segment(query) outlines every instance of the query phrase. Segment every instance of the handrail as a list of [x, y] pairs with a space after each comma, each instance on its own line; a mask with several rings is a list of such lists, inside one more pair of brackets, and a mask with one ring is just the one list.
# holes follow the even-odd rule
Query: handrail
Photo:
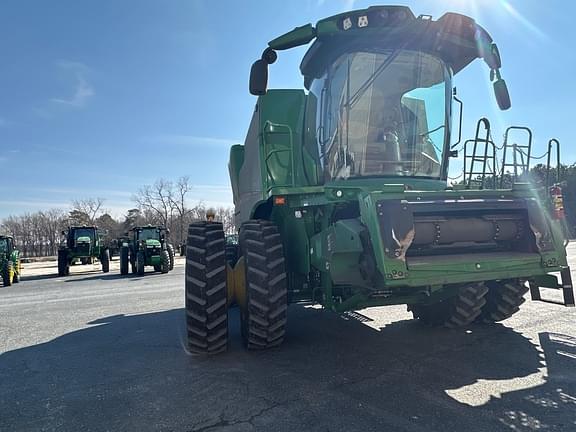
[[556, 144], [557, 167], [556, 172], [557, 170], [556, 177], [556, 183], [560, 183], [560, 144], [558, 140], [553, 138], [548, 141], [547, 160], [546, 183], [546, 189], [550, 186], [549, 180], [550, 174], [550, 169], [552, 145]]

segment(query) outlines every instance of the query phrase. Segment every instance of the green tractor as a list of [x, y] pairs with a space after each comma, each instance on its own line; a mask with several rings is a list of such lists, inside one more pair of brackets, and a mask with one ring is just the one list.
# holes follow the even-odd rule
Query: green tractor
[[65, 238], [62, 243], [58, 251], [58, 276], [65, 276], [70, 274], [70, 266], [79, 260], [82, 264], [92, 264], [96, 258], [100, 260], [103, 273], [109, 273], [110, 256], [108, 247], [105, 246], [102, 233], [94, 226], [73, 226], [62, 232], [62, 234]]
[[[239, 230], [238, 258], [234, 264], [226, 262], [226, 242], [222, 224], [209, 221], [190, 224], [187, 243], [186, 304], [189, 351], [196, 353], [215, 353], [227, 350], [227, 308], [234, 300], [240, 307], [242, 337], [248, 349], [264, 349], [280, 345], [285, 337], [288, 303], [315, 302], [338, 313], [379, 306], [405, 304], [416, 319], [428, 325], [454, 327], [505, 320], [517, 312], [529, 289], [533, 300], [540, 300], [540, 287], [562, 290], [565, 306], [574, 306], [572, 283], [566, 255], [561, 202], [558, 186], [527, 181], [531, 152], [532, 133], [527, 127], [509, 127], [501, 147], [493, 141], [488, 119], [479, 120], [474, 138], [463, 142], [450, 138], [461, 133], [462, 104], [453, 91], [453, 77], [478, 57], [488, 65], [498, 107], [508, 109], [511, 105], [505, 81], [500, 76], [501, 61], [497, 46], [487, 32], [470, 17], [448, 12], [436, 21], [429, 16], [415, 16], [407, 6], [379, 6], [340, 14], [297, 28], [269, 42], [261, 58], [251, 67], [250, 92], [259, 96], [244, 144], [231, 147], [229, 169]], [[305, 90], [267, 90], [268, 65], [274, 63], [279, 51], [311, 43], [301, 63]], [[464, 174], [459, 185], [448, 186], [449, 159], [456, 157], [463, 149]], [[452, 131], [453, 101], [458, 102], [460, 123], [458, 134]], [[551, 140], [547, 161], [554, 146]], [[511, 139], [513, 132], [523, 140]]]
[[129, 263], [133, 274], [143, 275], [145, 271], [145, 266], [153, 266], [155, 271], [159, 271], [163, 273], [167, 273], [174, 268], [174, 260], [175, 252], [173, 247], [167, 240], [167, 235], [169, 232], [165, 227], [148, 225], [149, 226], [137, 227], [133, 228], [127, 236], [122, 239], [122, 245], [120, 248], [120, 273], [126, 276], [129, 272]]
[[13, 236], [0, 236], [0, 269], [2, 273], [3, 286], [10, 286], [14, 283], [20, 282], [21, 272], [20, 252], [15, 248]]

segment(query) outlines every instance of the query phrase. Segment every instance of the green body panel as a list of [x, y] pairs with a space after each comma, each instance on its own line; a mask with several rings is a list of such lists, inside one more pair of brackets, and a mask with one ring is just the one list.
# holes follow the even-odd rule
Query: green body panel
[[[530, 184], [516, 183], [509, 189], [477, 189], [447, 186], [447, 168], [450, 145], [450, 121], [446, 121], [441, 174], [435, 177], [386, 176], [325, 180], [320, 159], [325, 143], [318, 143], [316, 115], [322, 98], [309, 91], [270, 90], [258, 99], [245, 143], [231, 147], [229, 169], [238, 226], [249, 219], [268, 219], [277, 225], [283, 241], [291, 301], [319, 301], [325, 306], [339, 311], [389, 304], [409, 304], [433, 302], [453, 295], [462, 284], [504, 279], [529, 280], [542, 286], [558, 287], [558, 281], [552, 274], [568, 267], [562, 221], [554, 220], [548, 191]], [[405, 11], [409, 15], [405, 25], [362, 28], [357, 25], [346, 30], [342, 26], [344, 17], [356, 18], [378, 12], [378, 8], [349, 12], [319, 21], [315, 26], [302, 26], [271, 41], [269, 47], [281, 51], [316, 39], [301, 64], [306, 88], [324, 72], [320, 68], [332, 49], [350, 42], [385, 41], [387, 48], [402, 48], [406, 36], [417, 30], [452, 28], [450, 23], [463, 19], [468, 27], [475, 25], [472, 19], [455, 14], [446, 14], [437, 21], [415, 18], [409, 8], [387, 7], [393, 13]], [[450, 78], [476, 58], [486, 58], [485, 48], [493, 41], [483, 28], [477, 26], [478, 40], [449, 31], [438, 33], [449, 48], [439, 54], [448, 66]], [[423, 52], [443, 51], [441, 45], [423, 41]], [[467, 223], [482, 239], [467, 238]], [[448, 90], [446, 105], [450, 106], [451, 94]]]
[[167, 243], [165, 235], [166, 229], [161, 226], [150, 226], [136, 227], [131, 230], [126, 240], [122, 245], [129, 248], [129, 260], [134, 266], [136, 259], [138, 253], [143, 253], [145, 266], [160, 266], [161, 262], [161, 255], [163, 251], [167, 250]]
[[[100, 232], [97, 227], [89, 227], [83, 226], [81, 227], [69, 227], [65, 233], [66, 238], [60, 246], [59, 250], [65, 250], [68, 261], [70, 263], [80, 258], [96, 258], [100, 259], [104, 251], [108, 248], [104, 243], [102, 231]], [[92, 233], [89, 235], [81, 235], [77, 237], [75, 236], [76, 230], [87, 230]]]
[[11, 261], [12, 267], [16, 276], [21, 276], [21, 271], [20, 254], [19, 250], [15, 248], [14, 241], [13, 237], [9, 236], [0, 236], [0, 271], [1, 275], [0, 276], [4, 277], [5, 273], [4, 272]]

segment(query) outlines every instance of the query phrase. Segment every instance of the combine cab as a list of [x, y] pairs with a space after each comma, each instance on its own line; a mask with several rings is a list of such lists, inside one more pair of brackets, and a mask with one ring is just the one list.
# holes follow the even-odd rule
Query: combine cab
[[129, 274], [129, 264], [133, 274], [144, 275], [146, 266], [153, 266], [155, 271], [159, 271], [163, 273], [167, 273], [174, 268], [174, 249], [172, 245], [168, 243], [166, 237], [167, 229], [163, 227], [150, 225], [143, 227], [136, 227], [132, 229], [127, 237], [122, 239], [123, 243], [120, 249], [120, 271], [123, 276]]
[[61, 233], [65, 238], [60, 247], [58, 253], [58, 272], [59, 276], [64, 276], [69, 275], [71, 265], [78, 260], [83, 264], [92, 264], [96, 258], [100, 260], [102, 271], [105, 273], [109, 272], [109, 264], [110, 260], [109, 249], [104, 244], [101, 232], [94, 226], [78, 226], [76, 227], [70, 227]]
[[10, 286], [14, 283], [18, 283], [20, 281], [21, 273], [21, 264], [19, 251], [15, 248], [13, 236], [0, 236], [0, 268], [3, 284], [5, 286]]
[[[505, 138], [503, 154], [497, 155], [488, 120], [480, 120], [474, 138], [463, 144], [465, 172], [458, 186], [447, 185], [450, 158], [458, 157], [461, 140], [451, 140], [455, 75], [476, 59], [482, 59], [489, 69], [496, 100], [502, 110], [511, 106], [506, 84], [500, 73], [501, 61], [498, 49], [489, 34], [470, 17], [449, 12], [435, 21], [429, 16], [416, 16], [404, 6], [379, 6], [345, 13], [297, 28], [271, 41], [251, 70], [250, 91], [258, 98], [245, 143], [231, 147], [229, 169], [239, 229], [239, 258], [226, 264], [226, 244], [222, 224], [208, 221], [190, 225], [187, 244], [186, 299], [189, 350], [198, 353], [217, 353], [227, 348], [227, 306], [234, 300], [240, 307], [243, 338], [248, 349], [263, 349], [280, 345], [285, 335], [288, 302], [314, 302], [338, 312], [388, 305], [406, 304], [414, 317], [425, 324], [454, 327], [505, 320], [518, 311], [529, 288], [537, 301], [542, 287], [563, 290], [565, 306], [574, 306], [572, 284], [566, 256], [560, 194], [554, 188], [552, 201], [546, 184], [529, 183], [526, 174], [530, 164], [531, 131], [518, 127], [527, 135], [526, 142], [519, 144]], [[305, 90], [267, 90], [268, 66], [276, 61], [278, 51], [312, 43], [301, 64]]]

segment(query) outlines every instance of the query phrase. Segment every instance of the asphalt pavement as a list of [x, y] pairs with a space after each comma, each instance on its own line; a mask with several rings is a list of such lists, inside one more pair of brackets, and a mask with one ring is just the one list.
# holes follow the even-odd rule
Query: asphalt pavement
[[[246, 352], [241, 344], [237, 309], [230, 312], [231, 345], [227, 354], [209, 358], [189, 356], [184, 349], [183, 261], [179, 258], [175, 270], [166, 275], [151, 272], [142, 277], [119, 277], [116, 261], [111, 273], [103, 274], [93, 265], [75, 267], [71, 276], [57, 277], [50, 264], [44, 264], [40, 272], [27, 264], [28, 277], [19, 284], [0, 290], [0, 431], [443, 431], [576, 431], [576, 310], [528, 300], [517, 315], [502, 324], [453, 330], [427, 328], [412, 320], [405, 307], [377, 308], [340, 316], [318, 308], [293, 305], [289, 309], [287, 338], [281, 348], [266, 352]], [[571, 256], [576, 257], [576, 248], [570, 245]]]

